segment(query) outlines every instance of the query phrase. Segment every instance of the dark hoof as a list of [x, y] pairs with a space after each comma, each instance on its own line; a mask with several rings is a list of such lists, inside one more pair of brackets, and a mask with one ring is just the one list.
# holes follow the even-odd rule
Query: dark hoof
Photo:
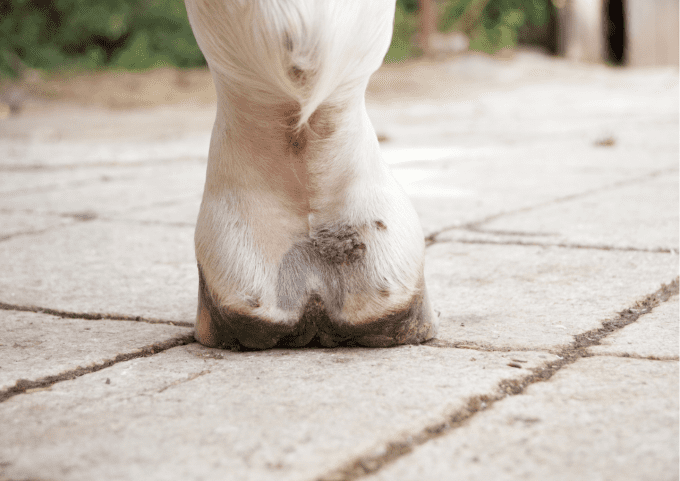
[[320, 297], [312, 294], [299, 320], [293, 323], [276, 323], [218, 306], [205, 282], [202, 272], [199, 266], [199, 298], [195, 337], [197, 341], [206, 346], [236, 350], [249, 349], [265, 349], [275, 347], [302, 347], [310, 344], [319, 344], [325, 347], [333, 347], [341, 345], [356, 345], [370, 347], [388, 347], [403, 344], [418, 344], [434, 337], [436, 330], [425, 288], [418, 292], [404, 308], [377, 319], [353, 325], [331, 319]]

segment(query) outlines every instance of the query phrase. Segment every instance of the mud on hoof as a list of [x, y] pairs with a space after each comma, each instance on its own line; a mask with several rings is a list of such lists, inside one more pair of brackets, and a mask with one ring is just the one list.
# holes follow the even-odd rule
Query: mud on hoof
[[314, 246], [320, 255], [328, 262], [336, 264], [351, 263], [361, 259], [365, 252], [366, 246], [362, 243], [356, 230], [348, 226], [341, 225], [332, 227], [322, 228], [315, 232], [311, 239]]
[[388, 347], [403, 344], [417, 344], [432, 338], [436, 333], [436, 325], [430, 315], [431, 311], [427, 294], [424, 288], [413, 296], [410, 302], [403, 308], [377, 319], [354, 325], [332, 319], [319, 295], [312, 295], [307, 302], [300, 318], [294, 323], [277, 323], [219, 306], [206, 283], [202, 271], [199, 265], [199, 297], [197, 322], [195, 335], [197, 340], [206, 346], [233, 350], [254, 349], [265, 349], [275, 347], [302, 347], [309, 344], [329, 347], [358, 345], [368, 347]]

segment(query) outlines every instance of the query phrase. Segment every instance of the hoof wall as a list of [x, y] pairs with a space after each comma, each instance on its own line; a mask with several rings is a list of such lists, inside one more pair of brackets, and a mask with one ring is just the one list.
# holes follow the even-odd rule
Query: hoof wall
[[378, 319], [354, 325], [343, 322], [337, 322], [330, 318], [320, 298], [316, 295], [310, 298], [299, 320], [292, 324], [275, 323], [228, 309], [217, 305], [205, 282], [202, 272], [199, 267], [199, 298], [195, 338], [205, 346], [235, 350], [253, 349], [257, 350], [275, 347], [295, 347], [314, 346], [331, 347], [342, 346], [388, 347], [404, 344], [417, 344], [433, 338], [436, 333], [436, 325], [432, 316], [425, 289], [415, 294], [407, 306], [399, 311], [387, 314]]

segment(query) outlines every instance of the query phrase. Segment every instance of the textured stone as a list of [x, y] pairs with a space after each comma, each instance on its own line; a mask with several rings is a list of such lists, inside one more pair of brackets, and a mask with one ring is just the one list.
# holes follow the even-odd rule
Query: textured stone
[[14, 236], [38, 233], [53, 228], [74, 223], [76, 219], [50, 215], [33, 215], [29, 216], [24, 213], [0, 213], [0, 241]]
[[[607, 189], [573, 200], [552, 204], [523, 213], [504, 216], [494, 221], [482, 225], [482, 233], [490, 231], [505, 240], [514, 239], [526, 242], [576, 244], [655, 249], [672, 249], [678, 252], [678, 170], [660, 176], [612, 189]], [[454, 231], [446, 235], [458, 239]]]
[[19, 197], [24, 195], [58, 189], [68, 189], [81, 186], [99, 181], [106, 181], [116, 178], [119, 171], [115, 168], [75, 168], [77, 167], [59, 169], [41, 168], [29, 168], [5, 171], [1, 162], [0, 167], [3, 171], [0, 177], [0, 195], [3, 200], [13, 197]]
[[600, 327], [602, 321], [616, 316], [618, 312], [631, 306], [638, 300], [658, 290], [662, 283], [668, 283], [677, 276], [678, 255], [640, 252], [505, 245], [442, 243], [432, 245], [426, 251], [426, 280], [434, 310], [441, 313], [438, 339], [465, 344], [469, 343], [516, 349], [555, 349], [573, 342], [574, 335]]
[[595, 354], [629, 355], [645, 357], [678, 358], [679, 352], [678, 342], [679, 334], [679, 309], [678, 296], [674, 296], [666, 302], [655, 308], [651, 313], [643, 315], [634, 323], [616, 332], [602, 340], [600, 345], [591, 347], [589, 351]]
[[[51, 390], [16, 396], [1, 404], [0, 462], [6, 477], [18, 479], [57, 477], [62, 480], [99, 479], [135, 480], [186, 479], [222, 480], [227, 472], [229, 479], [288, 480], [311, 479], [365, 451], [378, 448], [391, 438], [440, 420], [443, 415], [463, 406], [467, 397], [493, 391], [500, 380], [516, 379], [555, 356], [533, 352], [497, 353], [418, 346], [383, 349], [338, 349], [274, 350], [247, 353], [213, 350], [192, 343], [151, 357], [136, 359], [71, 381], [54, 385]], [[526, 362], [521, 370], [507, 365], [518, 355]]]
[[185, 107], [167, 107], [148, 110], [109, 111], [97, 109], [82, 109], [64, 108], [12, 118], [3, 123], [3, 129], [0, 135], [0, 151], [4, 153], [2, 164], [20, 168], [51, 167], [67, 167], [76, 165], [117, 164], [134, 163], [182, 158], [203, 159], [207, 158], [211, 126], [214, 119], [214, 107], [193, 109]]
[[667, 362], [612, 358], [583, 359], [559, 372], [550, 381], [533, 384], [522, 394], [497, 402], [487, 411], [477, 414], [463, 426], [418, 448], [367, 479], [371, 481], [385, 480], [394, 481], [423, 479], [479, 481], [494, 480], [569, 480], [580, 479], [633, 481], [647, 479], [670, 481], [678, 479], [678, 362]]
[[[669, 146], [655, 157], [642, 146], [624, 150], [620, 147], [604, 148], [593, 146], [591, 140], [578, 136], [570, 140], [557, 139], [550, 143], [533, 140], [511, 145], [485, 143], [475, 151], [472, 147], [451, 148], [451, 156], [446, 157], [446, 149], [408, 149], [402, 154], [398, 149], [386, 145], [387, 160], [394, 162], [391, 169], [411, 198], [418, 213], [426, 235], [450, 227], [459, 227], [499, 215], [512, 214], [553, 202], [557, 199], [587, 194], [607, 189], [619, 182], [641, 181], [653, 172], [677, 170], [678, 146]], [[673, 190], [668, 200], [658, 199], [665, 206], [672, 202]], [[413, 161], [405, 162], [402, 157], [413, 156]], [[522, 214], [531, 218], [532, 212]], [[661, 213], [665, 218], [670, 214]]]
[[[122, 166], [115, 169], [106, 169], [92, 168], [93, 172], [98, 174], [89, 181], [82, 181], [28, 192], [22, 195], [12, 195], [0, 200], [0, 207], [6, 212], [40, 214], [75, 215], [85, 213], [94, 218], [99, 216], [121, 218], [132, 217], [145, 210], [200, 199], [205, 179], [205, 161], [173, 161], [168, 163], [136, 166]], [[157, 222], [165, 221], [161, 216], [153, 220]]]
[[199, 211], [201, 202], [201, 193], [197, 191], [198, 193], [185, 199], [180, 199], [162, 204], [154, 205], [118, 214], [114, 214], [115, 217], [127, 220], [135, 220], [153, 223], [165, 223], [190, 226], [195, 226]]
[[[438, 339], [425, 345], [390, 349], [314, 349], [232, 353], [191, 345], [124, 362], [0, 402], [0, 479], [152, 479], [311, 479], [390, 450], [389, 442], [413, 439], [458, 413], [472, 396], [496, 396], [499, 382], [516, 380], [555, 358], [551, 352], [677, 277], [677, 254], [511, 245], [523, 242], [543, 244], [559, 241], [609, 242], [619, 246], [670, 247], [677, 235], [677, 186], [673, 178], [678, 167], [678, 72], [674, 68], [637, 70], [575, 65], [548, 58], [536, 63], [519, 54], [511, 61], [464, 55], [451, 62], [393, 65], [392, 83], [369, 102], [386, 160], [413, 200], [428, 234], [444, 230], [427, 252], [427, 285], [443, 326]], [[26, 113], [3, 120], [0, 130], [0, 229], [17, 235], [0, 241], [0, 302], [192, 322], [196, 315], [197, 274], [193, 251], [193, 226], [199, 205], [214, 110], [179, 107], [129, 111], [75, 108], [60, 103], [39, 113]], [[671, 300], [591, 349], [596, 356], [566, 367], [553, 377], [474, 415], [460, 427], [379, 468], [384, 479], [630, 479], [677, 480], [678, 444], [677, 362], [613, 358], [611, 354], [665, 356], [676, 337]], [[6, 378], [41, 376], [129, 352], [182, 328], [129, 322], [71, 320], [2, 311], [0, 319], [0, 344], [14, 335], [9, 353], [20, 358], [19, 372]], [[521, 224], [543, 230], [517, 235], [490, 228], [518, 230]], [[529, 351], [479, 351], [479, 346]], [[467, 223], [476, 223], [488, 231], [471, 231]]]
[[130, 321], [67, 319], [39, 313], [0, 310], [0, 325], [2, 325], [2, 335], [0, 339], [0, 390], [13, 386], [18, 379], [25, 379], [33, 381], [43, 377], [56, 375], [81, 367], [86, 368], [93, 364], [101, 363], [106, 360], [113, 359], [119, 354], [132, 353], [143, 347], [164, 341], [177, 336], [191, 333], [190, 329], [167, 325]]
[[[645, 72], [596, 70], [563, 65], [529, 61], [520, 66], [514, 62], [505, 67], [496, 64], [485, 78], [474, 80], [478, 85], [459, 82], [460, 76], [454, 72], [442, 92], [440, 82], [424, 83], [422, 95], [416, 103], [406, 95], [400, 102], [391, 97], [384, 103], [377, 96], [369, 106], [369, 112], [378, 132], [389, 140], [382, 144], [386, 159], [413, 200], [427, 234], [449, 227], [482, 220], [490, 216], [536, 206], [557, 198], [579, 194], [665, 169], [677, 169], [679, 145], [677, 133], [678, 76], [672, 69], [658, 69]], [[493, 83], [488, 80], [501, 70], [511, 72], [510, 78]], [[459, 69], [470, 60], [477, 66], [478, 60], [462, 59], [442, 68]], [[410, 83], [428, 82], [426, 77], [408, 79]], [[545, 80], [526, 83], [528, 78]]]
[[28, 242], [21, 236], [0, 243], [0, 302], [16, 305], [28, 305], [74, 312], [106, 313], [187, 322], [193, 322], [196, 315], [198, 280], [193, 243], [193, 228], [161, 225], [143, 225], [122, 222], [104, 222], [95, 220], [37, 234]]

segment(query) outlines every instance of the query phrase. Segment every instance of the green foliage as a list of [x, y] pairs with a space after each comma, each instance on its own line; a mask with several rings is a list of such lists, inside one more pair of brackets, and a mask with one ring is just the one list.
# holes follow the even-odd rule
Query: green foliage
[[206, 65], [195, 41], [188, 22], [183, 0], [0, 0], [0, 75], [16, 75], [21, 64], [31, 67], [50, 70], [59, 69], [95, 69], [105, 67], [123, 68], [136, 70], [165, 65], [183, 67]]
[[[438, 30], [444, 32], [456, 30], [465, 32], [470, 39], [470, 49], [490, 53], [494, 53], [503, 48], [516, 46], [520, 28], [527, 24], [539, 26], [549, 22], [552, 10], [550, 0], [444, 0], [435, 2], [438, 10]], [[398, 0], [393, 41], [385, 61], [399, 61], [414, 54], [411, 40], [418, 26], [418, 0]]]
[[[17, 76], [21, 65], [48, 70], [66, 69], [73, 70], [89, 70], [107, 67], [137, 70], [161, 66], [191, 67], [205, 65], [205, 61], [195, 41], [188, 22], [183, 0], [0, 0], [0, 76]], [[439, 10], [438, 27], [439, 31], [462, 30], [469, 36], [471, 49], [492, 53], [502, 48], [516, 46], [519, 29], [526, 24], [541, 25], [548, 21], [551, 15], [550, 0], [436, 0], [435, 5]], [[393, 40], [386, 57], [387, 62], [401, 61], [418, 54], [417, 48], [412, 41], [418, 27], [418, 0], [397, 0]]]
[[416, 13], [417, 9], [417, 4], [416, 0], [397, 0], [393, 35], [391, 44], [385, 58], [385, 62], [396, 62], [403, 61], [415, 55], [416, 51], [413, 43], [412, 38], [416, 31], [418, 25]]

